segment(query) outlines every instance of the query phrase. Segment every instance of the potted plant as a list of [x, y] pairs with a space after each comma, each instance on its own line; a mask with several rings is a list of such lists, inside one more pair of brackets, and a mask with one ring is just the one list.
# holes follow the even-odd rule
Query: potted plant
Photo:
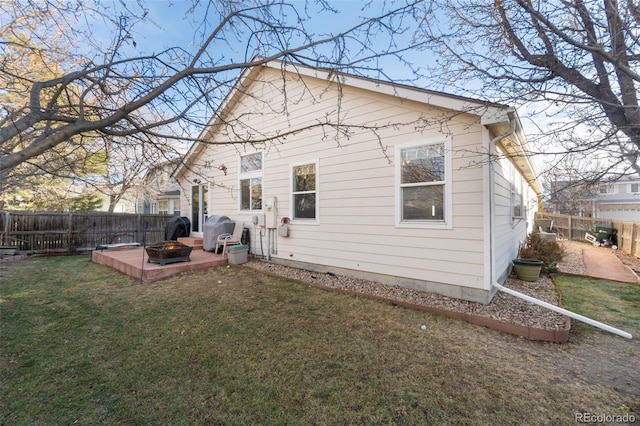
[[548, 273], [556, 271], [558, 262], [562, 259], [564, 253], [562, 247], [554, 240], [542, 239], [539, 232], [533, 232], [528, 235], [524, 245], [519, 249], [519, 258], [513, 260], [514, 269], [519, 279], [530, 281], [536, 281], [541, 272]]
[[525, 281], [535, 281], [539, 278], [542, 268], [544, 262], [540, 260], [519, 258], [517, 258], [512, 261], [513, 262], [514, 270], [518, 278]]

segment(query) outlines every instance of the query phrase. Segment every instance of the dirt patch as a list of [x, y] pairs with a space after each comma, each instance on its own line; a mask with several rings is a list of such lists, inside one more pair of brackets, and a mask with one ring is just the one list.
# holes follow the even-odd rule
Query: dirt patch
[[[637, 336], [632, 341], [600, 331], [585, 335], [578, 333], [571, 333], [569, 342], [556, 353], [550, 354], [552, 357], [551, 361], [563, 367], [569, 375], [586, 381], [591, 384], [603, 385], [611, 388], [615, 391], [624, 393], [635, 397], [634, 408], [640, 415], [640, 355], [640, 341]], [[574, 328], [586, 328], [586, 325], [578, 324]]]

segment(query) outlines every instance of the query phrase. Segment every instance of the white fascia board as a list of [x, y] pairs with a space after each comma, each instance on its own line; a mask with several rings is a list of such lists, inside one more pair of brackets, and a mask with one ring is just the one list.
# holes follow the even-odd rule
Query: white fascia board
[[506, 123], [510, 125], [511, 118], [515, 113], [515, 109], [510, 107], [501, 108], [488, 106], [485, 111], [485, 113], [481, 116], [481, 120], [480, 124], [486, 126], [494, 124], [502, 123]]
[[[506, 122], [500, 121], [486, 126], [493, 129], [495, 135], [505, 135], [494, 142], [499, 144], [509, 159], [524, 177], [536, 194], [542, 195], [542, 187], [538, 181], [538, 173], [531, 157], [531, 152], [520, 121], [517, 112], [511, 108], [507, 111], [508, 113]], [[507, 125], [511, 131], [505, 132]]]

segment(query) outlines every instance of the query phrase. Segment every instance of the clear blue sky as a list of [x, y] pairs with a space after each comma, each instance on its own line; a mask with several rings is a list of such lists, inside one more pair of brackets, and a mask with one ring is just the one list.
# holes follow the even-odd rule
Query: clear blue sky
[[[179, 1], [153, 0], [143, 4], [149, 11], [149, 23], [142, 26], [138, 29], [139, 42], [146, 46], [163, 46], [168, 47], [174, 45], [176, 40], [190, 42], [195, 31], [195, 26], [200, 24], [206, 13], [205, 8], [201, 6], [195, 10], [195, 13], [188, 13], [191, 2]], [[362, 18], [376, 16], [383, 12], [385, 5], [383, 1], [374, 1], [365, 8], [365, 3], [361, 0], [343, 0], [341, 1], [327, 1], [329, 5], [337, 10], [337, 14], [326, 12], [321, 12], [320, 7], [312, 2], [307, 9], [311, 19], [305, 23], [313, 32], [321, 33], [338, 32], [360, 21]], [[305, 1], [296, 0], [289, 2], [296, 7], [301, 14], [305, 14]], [[217, 17], [213, 12], [209, 12], [209, 23], [213, 25], [217, 23], [213, 18]]]
[[[157, 53], [168, 48], [178, 46], [191, 51], [200, 45], [198, 29], [206, 15], [210, 28], [218, 23], [220, 17], [213, 11], [209, 11], [208, 16], [203, 6], [190, 13], [191, 2], [179, 1], [151, 0], [143, 4], [149, 11], [147, 22], [136, 23], [132, 35], [139, 53]], [[320, 6], [311, 1], [307, 3], [300, 0], [290, 1], [305, 18], [308, 13], [309, 20], [304, 23], [308, 31], [318, 35], [341, 32], [359, 23], [366, 17], [378, 16], [390, 8], [395, 8], [399, 5], [379, 0], [368, 2], [357, 0], [329, 1], [326, 3], [339, 12], [335, 13], [320, 10]], [[395, 61], [384, 61], [384, 71], [394, 78], [408, 78], [412, 77]], [[234, 49], [239, 53], [244, 53], [246, 40], [231, 41], [227, 44], [217, 43], [223, 49]], [[135, 11], [141, 11], [136, 2], [128, 1], [125, 5]], [[122, 10], [123, 5], [115, 1], [111, 6], [117, 10]], [[417, 60], [425, 60], [430, 56], [422, 55]]]

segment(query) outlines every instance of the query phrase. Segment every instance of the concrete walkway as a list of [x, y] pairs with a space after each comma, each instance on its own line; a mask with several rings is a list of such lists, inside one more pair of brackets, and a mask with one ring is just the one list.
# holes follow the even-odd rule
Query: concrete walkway
[[586, 270], [586, 275], [596, 278], [606, 279], [616, 281], [634, 283], [640, 283], [640, 278], [628, 266], [624, 265], [610, 248], [589, 246], [585, 245], [583, 249], [583, 259]]

